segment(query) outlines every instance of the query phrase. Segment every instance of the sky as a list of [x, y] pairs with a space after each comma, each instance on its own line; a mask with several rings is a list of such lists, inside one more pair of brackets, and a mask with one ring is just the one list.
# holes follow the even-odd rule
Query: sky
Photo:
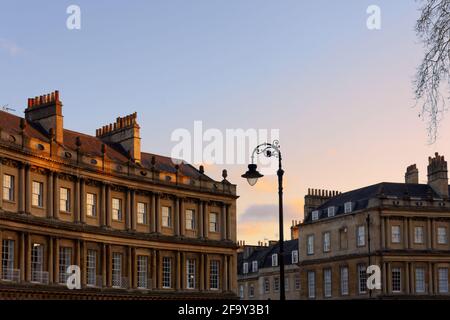
[[[184, 128], [192, 132], [195, 121], [202, 121], [204, 129], [278, 129], [284, 169], [285, 237], [289, 238], [290, 221], [303, 219], [303, 198], [309, 187], [346, 191], [384, 181], [402, 182], [407, 165], [417, 163], [421, 182], [426, 183], [427, 158], [437, 152], [450, 157], [450, 125], [449, 114], [441, 121], [438, 139], [433, 145], [428, 143], [426, 124], [418, 115], [420, 110], [415, 105], [412, 82], [424, 51], [414, 32], [420, 1], [408, 0], [317, 0], [313, 1], [293, 0], [267, 1], [261, 0], [59, 1], [2, 1], [0, 5], [0, 104], [14, 108], [17, 115], [22, 115], [28, 98], [56, 90], [60, 91], [66, 128], [90, 134], [103, 125], [112, 122], [118, 116], [137, 112], [142, 135], [142, 150], [170, 156], [175, 143], [170, 138], [175, 129]], [[278, 237], [277, 181], [275, 174], [267, 174], [252, 188], [239, 176], [246, 171], [246, 164], [208, 164], [205, 173], [220, 181], [222, 168], [228, 169], [228, 180], [238, 185], [238, 239], [253, 243]], [[71, 30], [66, 27], [67, 7], [77, 5], [81, 10], [81, 30]], [[366, 25], [368, 5], [377, 5], [381, 11], [381, 30], [369, 30]]]

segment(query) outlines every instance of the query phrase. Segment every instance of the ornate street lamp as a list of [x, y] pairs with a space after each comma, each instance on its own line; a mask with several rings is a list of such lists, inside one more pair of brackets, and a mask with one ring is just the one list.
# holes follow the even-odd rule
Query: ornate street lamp
[[277, 172], [278, 180], [279, 209], [279, 251], [278, 260], [280, 268], [280, 300], [285, 300], [285, 285], [284, 262], [284, 243], [283, 220], [283, 186], [282, 181], [284, 172], [282, 168], [282, 158], [280, 150], [279, 141], [277, 139], [271, 143], [264, 143], [259, 145], [253, 150], [251, 158], [251, 164], [248, 165], [248, 171], [241, 176], [246, 179], [251, 186], [255, 185], [259, 178], [264, 177], [261, 173], [257, 171], [257, 165], [254, 163], [255, 155], [262, 154], [269, 158], [272, 157], [278, 158], [278, 168]]

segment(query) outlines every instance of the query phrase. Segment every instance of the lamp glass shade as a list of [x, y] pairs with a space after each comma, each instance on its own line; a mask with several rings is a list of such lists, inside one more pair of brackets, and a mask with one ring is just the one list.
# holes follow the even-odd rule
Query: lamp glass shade
[[257, 170], [257, 165], [255, 164], [249, 164], [248, 167], [248, 171], [240, 177], [246, 178], [251, 187], [252, 186], [254, 186], [257, 182], [259, 178], [263, 177], [263, 175], [259, 172]]

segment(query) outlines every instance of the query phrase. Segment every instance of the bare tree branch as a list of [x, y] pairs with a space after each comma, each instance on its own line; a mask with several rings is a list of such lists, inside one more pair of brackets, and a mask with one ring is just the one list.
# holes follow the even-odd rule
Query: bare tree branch
[[[421, 111], [420, 116], [427, 118], [428, 124], [427, 130], [430, 144], [435, 142], [437, 137], [439, 123], [443, 116], [446, 109], [446, 101], [450, 96], [450, 0], [421, 0], [424, 4], [421, 9], [421, 17], [417, 20], [415, 29], [424, 46], [425, 51], [425, 55], [421, 63], [417, 69], [416, 77], [414, 82], [415, 88], [415, 97], [417, 102], [421, 104]], [[441, 93], [444, 86], [447, 86], [447, 98]]]

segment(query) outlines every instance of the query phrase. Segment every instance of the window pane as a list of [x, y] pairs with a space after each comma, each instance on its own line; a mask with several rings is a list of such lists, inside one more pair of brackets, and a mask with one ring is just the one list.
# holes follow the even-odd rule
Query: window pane
[[219, 261], [215, 260], [211, 260], [210, 263], [210, 289], [219, 289]]
[[97, 284], [96, 276], [97, 272], [97, 251], [93, 250], [88, 250], [87, 253], [86, 267], [87, 273], [87, 285], [92, 286], [96, 286]]
[[169, 207], [164, 206], [161, 208], [162, 212], [162, 225], [165, 227], [171, 227], [172, 223], [171, 218], [171, 208]]
[[172, 259], [169, 257], [163, 257], [163, 277], [162, 282], [163, 288], [171, 288], [171, 265]]
[[416, 293], [421, 293], [425, 292], [425, 269], [423, 268], [416, 268], [415, 273], [415, 285]]
[[146, 256], [138, 256], [137, 277], [138, 275], [138, 288], [145, 289], [149, 288], [148, 287], [148, 257]]
[[147, 208], [145, 203], [139, 202], [138, 201], [137, 208], [137, 223], [142, 224], [146, 224], [147, 222]]
[[342, 267], [341, 270], [341, 294], [344, 295], [348, 295], [349, 291], [348, 290], [348, 269], [347, 267]]
[[91, 193], [87, 193], [86, 198], [86, 213], [88, 216], [95, 217], [96, 215], [96, 195]]
[[401, 269], [399, 268], [393, 268], [392, 271], [392, 291], [395, 292], [400, 292], [401, 290]]

